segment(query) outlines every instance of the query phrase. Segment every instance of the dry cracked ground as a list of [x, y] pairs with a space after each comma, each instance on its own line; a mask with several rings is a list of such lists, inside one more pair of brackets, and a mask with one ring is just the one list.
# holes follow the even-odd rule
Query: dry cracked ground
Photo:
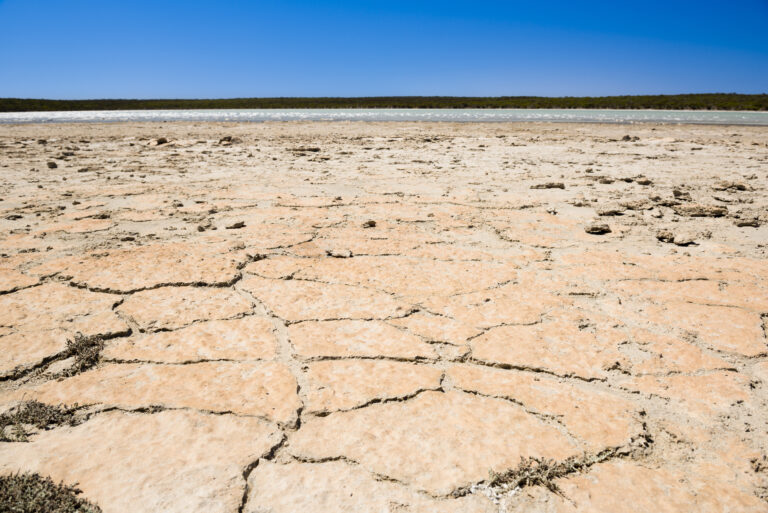
[[641, 125], [276, 123], [272, 124], [155, 124], [2, 126], [0, 135], [0, 473], [30, 472], [76, 487], [105, 512], [591, 512], [768, 512], [768, 193], [768, 128]]

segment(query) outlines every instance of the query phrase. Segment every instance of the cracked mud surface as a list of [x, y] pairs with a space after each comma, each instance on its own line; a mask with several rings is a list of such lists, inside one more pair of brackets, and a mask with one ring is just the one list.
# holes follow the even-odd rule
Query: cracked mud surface
[[[4, 420], [0, 446], [0, 473], [33, 472], [79, 488], [105, 511], [314, 512], [501, 512], [768, 511], [768, 132], [765, 128], [641, 125], [332, 123], [162, 124], [1, 126], [0, 133], [0, 411], [8, 420], [28, 400], [72, 408], [77, 422], [39, 427]], [[519, 479], [532, 460], [558, 470], [551, 484]]]

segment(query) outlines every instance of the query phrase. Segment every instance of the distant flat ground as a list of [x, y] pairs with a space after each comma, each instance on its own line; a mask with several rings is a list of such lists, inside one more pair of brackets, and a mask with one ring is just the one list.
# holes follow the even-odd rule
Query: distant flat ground
[[[0, 472], [32, 471], [78, 488], [104, 511], [319, 512], [356, 511], [527, 512], [765, 511], [768, 507], [768, 345], [765, 332], [768, 313], [768, 128], [722, 126], [320, 122], [312, 123], [167, 123], [0, 125], [0, 412], [7, 421], [0, 444]], [[34, 426], [18, 414], [33, 400], [58, 407], [66, 416]]]
[[558, 122], [581, 123], [655, 123], [768, 126], [768, 112], [744, 111], [605, 109], [545, 109], [483, 108], [375, 108], [279, 109], [230, 109], [111, 110], [20, 112], [0, 112], [0, 123], [38, 123], [129, 122], [135, 123], [152, 121], [161, 122], [242, 122], [305, 121], [434, 122]]

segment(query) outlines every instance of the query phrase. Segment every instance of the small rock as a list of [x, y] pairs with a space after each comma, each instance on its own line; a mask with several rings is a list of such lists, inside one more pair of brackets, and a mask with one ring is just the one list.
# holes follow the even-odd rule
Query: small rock
[[628, 200], [620, 201], [619, 205], [629, 210], [643, 210], [647, 209], [651, 207], [649, 201], [642, 199], [638, 199], [634, 200]]
[[735, 181], [721, 181], [712, 186], [712, 189], [718, 191], [745, 191], [749, 189], [746, 183]]
[[758, 218], [753, 218], [749, 219], [737, 219], [734, 224], [738, 227], [752, 227], [756, 228], [760, 226], [760, 222]]
[[636, 183], [643, 186], [648, 186], [653, 184], [652, 180], [651, 180], [647, 178], [638, 178], [640, 179], [636, 179], [635, 182]]
[[690, 195], [690, 193], [682, 191], [678, 189], [674, 189], [673, 191], [673, 195], [675, 199], [682, 201], [691, 201], [692, 199]]
[[728, 208], [721, 206], [697, 204], [689, 204], [687, 205], [679, 205], [674, 207], [674, 211], [679, 215], [693, 217], [722, 217], [728, 213]]
[[674, 237], [674, 244], [680, 246], [687, 246], [691, 245], [696, 244], [695, 239], [695, 235], [693, 234], [683, 233], [685, 234], [676, 234]]
[[184, 206], [182, 202], [177, 200], [175, 201], [173, 201], [172, 206], [176, 208], [180, 208]]
[[326, 254], [331, 257], [336, 258], [350, 258], [353, 256], [351, 251], [347, 249], [330, 249], [326, 250]]
[[614, 183], [615, 180], [611, 178], [607, 177], [603, 177], [598, 180], [598, 182], [601, 184], [610, 184]]
[[233, 225], [226, 226], [226, 229], [239, 229], [245, 227], [245, 222], [241, 221], [239, 221], [232, 224]]
[[656, 237], [659, 241], [667, 243], [673, 243], [679, 246], [687, 246], [696, 244], [695, 240], [697, 237], [696, 233], [688, 232], [675, 234], [669, 230], [660, 230], [656, 233]]
[[546, 182], [548, 183], [537, 184], [530, 187], [532, 189], [565, 189], [565, 187], [564, 183], [560, 182]]
[[597, 209], [597, 214], [600, 216], [618, 216], [623, 215], [624, 209], [617, 205], [605, 205]]
[[58, 167], [56, 163], [51, 161], [47, 162], [47, 167], [50, 169], [54, 169]]
[[161, 137], [157, 139], [156, 138], [155, 143], [156, 145], [160, 145], [168, 143], [168, 142], [167, 138], [163, 137]]
[[590, 205], [589, 201], [585, 198], [583, 197], [579, 197], [570, 202], [571, 205], [577, 207], [585, 207], [590, 206]]
[[592, 223], [584, 228], [586, 233], [595, 234], [599, 235], [602, 234], [610, 233], [611, 231], [610, 227], [606, 224], [600, 223]]
[[364, 228], [371, 228], [376, 227], [376, 221], [372, 220], [367, 220], [369, 221], [364, 222], [362, 226]]

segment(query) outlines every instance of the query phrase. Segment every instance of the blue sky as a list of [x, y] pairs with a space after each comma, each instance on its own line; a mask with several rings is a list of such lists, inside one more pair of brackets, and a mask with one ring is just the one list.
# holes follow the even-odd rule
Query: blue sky
[[688, 92], [768, 93], [768, 0], [696, 1], [449, 1], [236, 1], [0, 0], [0, 97], [73, 98], [184, 98], [207, 97], [421, 95], [552, 95], [670, 94]]

